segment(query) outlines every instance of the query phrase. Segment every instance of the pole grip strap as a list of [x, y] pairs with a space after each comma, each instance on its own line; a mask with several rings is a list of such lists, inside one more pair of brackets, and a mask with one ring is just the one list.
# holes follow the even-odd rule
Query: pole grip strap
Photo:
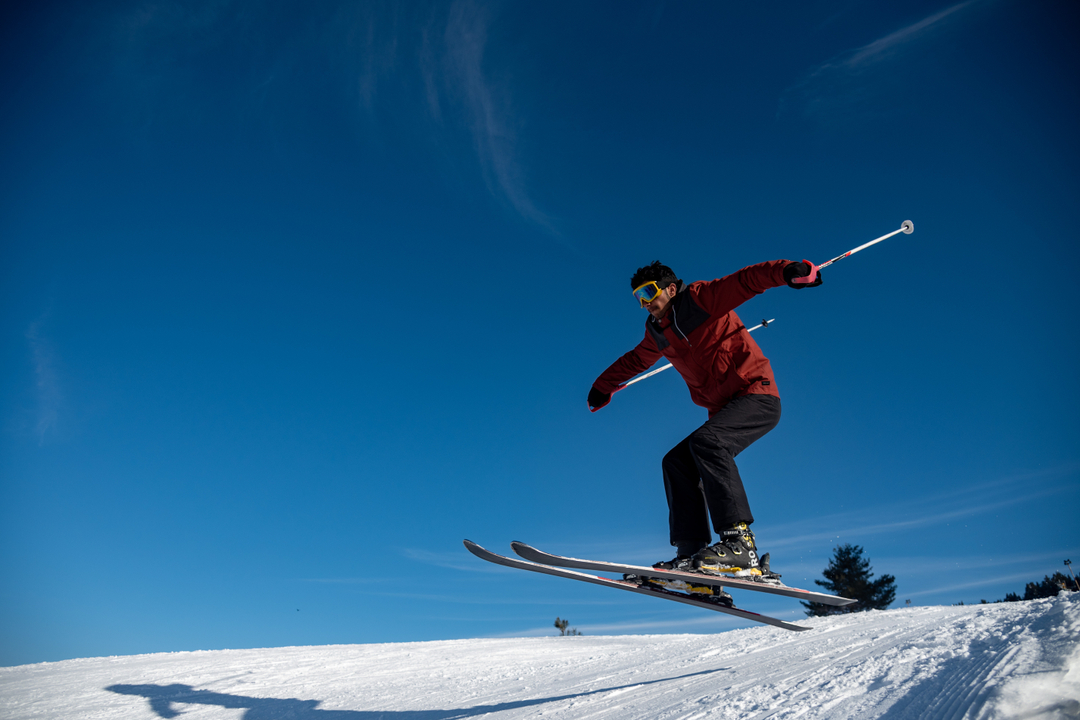
[[791, 282], [797, 284], [811, 284], [816, 280], [819, 268], [807, 259], [802, 261], [810, 267], [810, 274], [804, 277], [797, 277], [792, 279]]

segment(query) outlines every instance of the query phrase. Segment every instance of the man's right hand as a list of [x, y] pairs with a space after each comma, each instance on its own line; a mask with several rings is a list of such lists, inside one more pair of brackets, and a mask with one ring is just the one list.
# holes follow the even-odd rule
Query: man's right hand
[[609, 403], [611, 399], [611, 394], [602, 393], [594, 387], [590, 389], [588, 396], [588, 403], [591, 412], [595, 412]]

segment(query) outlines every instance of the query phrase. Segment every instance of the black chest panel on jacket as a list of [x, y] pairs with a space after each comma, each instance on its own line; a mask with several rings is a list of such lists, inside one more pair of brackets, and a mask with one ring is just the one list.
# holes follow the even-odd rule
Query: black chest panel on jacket
[[[672, 302], [670, 313], [672, 320], [671, 329], [689, 343], [687, 336], [707, 321], [710, 317], [709, 313], [699, 306], [684, 287], [676, 295]], [[670, 345], [662, 330], [659, 326], [659, 322], [650, 316], [646, 322], [646, 330], [653, 338], [658, 348], [661, 352]]]

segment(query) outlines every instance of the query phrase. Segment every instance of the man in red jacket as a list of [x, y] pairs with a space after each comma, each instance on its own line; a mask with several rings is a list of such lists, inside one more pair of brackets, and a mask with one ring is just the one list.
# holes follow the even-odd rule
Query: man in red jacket
[[[709, 420], [665, 455], [662, 465], [669, 510], [670, 542], [678, 549], [675, 559], [655, 564], [666, 569], [696, 570], [713, 574], [745, 577], [763, 574], [754, 535], [749, 526], [754, 520], [734, 457], [777, 425], [782, 409], [770, 364], [733, 309], [764, 290], [786, 284], [797, 289], [821, 285], [821, 276], [813, 263], [778, 260], [749, 266], [721, 279], [683, 284], [670, 268], [657, 261], [636, 271], [631, 280], [634, 295], [649, 314], [644, 339], [601, 374], [589, 392], [588, 403], [593, 412], [607, 405], [620, 384], [652, 366], [663, 355], [685, 379], [693, 402], [709, 410]], [[711, 544], [709, 517], [720, 542]]]

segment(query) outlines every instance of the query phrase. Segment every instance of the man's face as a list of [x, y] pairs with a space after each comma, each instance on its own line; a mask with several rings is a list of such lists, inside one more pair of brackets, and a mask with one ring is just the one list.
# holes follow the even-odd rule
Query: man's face
[[662, 318], [667, 314], [671, 299], [675, 296], [677, 289], [676, 285], [673, 283], [661, 291], [659, 295], [644, 306], [652, 316], [653, 318], [658, 320]]

